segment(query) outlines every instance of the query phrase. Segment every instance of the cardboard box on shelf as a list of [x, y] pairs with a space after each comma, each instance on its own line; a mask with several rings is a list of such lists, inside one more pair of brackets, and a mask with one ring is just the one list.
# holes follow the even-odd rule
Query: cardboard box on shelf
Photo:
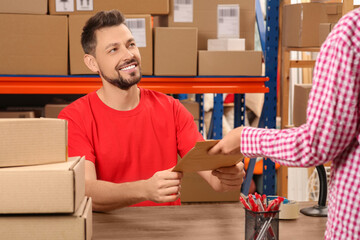
[[197, 76], [197, 28], [158, 27], [154, 29], [154, 75], [161, 76]]
[[342, 7], [341, 3], [303, 3], [299, 4], [294, 4], [284, 5], [283, 12], [283, 33], [282, 37], [283, 41], [283, 46], [292, 47], [319, 47], [319, 29], [320, 23], [336, 23], [342, 16]]
[[34, 0], [30, 1], [26, 0], [1, 0], [0, 3], [0, 13], [14, 13], [35, 14], [47, 14], [48, 8], [48, 0]]
[[0, 35], [7, 36], [0, 38], [0, 74], [53, 75], [68, 75], [68, 24], [66, 16], [62, 16], [10, 14], [0, 14]]
[[86, 22], [92, 15], [72, 15], [68, 17], [69, 21], [69, 56], [70, 74], [96, 74], [89, 69], [85, 64], [83, 58], [84, 60], [84, 52], [81, 45], [81, 38], [82, 30]]
[[46, 164], [34, 166], [16, 167], [0, 168], [0, 188], [2, 193], [0, 196], [0, 214], [7, 214], [62, 213], [74, 213], [79, 206], [85, 195], [85, 176], [84, 157], [71, 157], [68, 162], [50, 164]]
[[82, 14], [94, 14], [97, 12], [105, 10], [119, 9], [123, 14], [154, 14], [152, 15], [169, 14], [169, 0], [109, 0], [101, 0], [79, 1], [69, 1], [49, 0], [49, 12], [51, 15], [55, 14], [59, 14], [63, 15], [65, 14], [69, 15], [73, 14], [77, 15]]
[[240, 76], [238, 75], [247, 76], [262, 76], [262, 51], [199, 51], [199, 74], [204, 76], [208, 75], [217, 76]]
[[194, 119], [194, 120], [198, 120], [200, 117], [200, 107], [198, 102], [189, 100], [183, 100], [181, 101], [180, 101], [184, 106], [192, 115]]
[[86, 240], [92, 240], [92, 203], [91, 198], [84, 197], [78, 208], [74, 214], [61, 215], [55, 214], [39, 215], [0, 215], [0, 227], [1, 237], [4, 239], [20, 240], [25, 239], [31, 240], [48, 239]]
[[255, 24], [255, 2], [250, 0], [198, 0], [187, 3], [186, 1], [176, 2], [172, 0], [170, 2], [170, 10], [168, 18], [168, 27], [198, 27], [198, 50], [207, 50], [207, 39], [215, 39], [230, 34], [235, 34], [233, 37], [246, 39], [246, 50], [254, 50]]
[[62, 109], [69, 105], [67, 104], [46, 104], [44, 108], [45, 110], [45, 118], [57, 118]]
[[[140, 52], [141, 58], [141, 69], [143, 75], [153, 75], [153, 45], [151, 23], [151, 15], [125, 15], [127, 22], [129, 28], [131, 29]], [[70, 63], [70, 74], [96, 74], [88, 69], [83, 60], [84, 52], [81, 45], [81, 36], [82, 30], [86, 22], [92, 15], [70, 15], [69, 18], [69, 41]]]
[[321, 46], [326, 39], [327, 37], [330, 33], [332, 29], [335, 25], [335, 23], [320, 23], [319, 28], [319, 46]]
[[294, 94], [293, 115], [293, 122], [295, 127], [298, 127], [306, 123], [307, 119], [307, 108], [309, 96], [312, 86], [312, 84], [295, 84], [294, 87]]
[[235, 38], [230, 38], [228, 39], [208, 39], [207, 50], [210, 51], [245, 51], [245, 39]]
[[35, 106], [9, 106], [5, 108], [5, 111], [16, 112], [34, 112], [35, 118], [39, 118], [44, 116], [44, 109], [43, 107]]
[[18, 112], [10, 111], [2, 111], [4, 112], [0, 112], [0, 118], [35, 118], [35, 114], [34, 111], [22, 111]]
[[14, 118], [10, 119], [0, 119], [0, 137], [2, 141], [0, 145], [0, 167], [20, 166], [64, 162], [67, 160], [67, 121], [60, 119], [45, 119], [33, 118], [21, 119]]
[[184, 176], [182, 180], [181, 187], [181, 202], [185, 203], [194, 202], [235, 202], [239, 201], [240, 194], [240, 190], [238, 191], [221, 192], [217, 192], [211, 188], [211, 186], [200, 176], [196, 173], [184, 173]]

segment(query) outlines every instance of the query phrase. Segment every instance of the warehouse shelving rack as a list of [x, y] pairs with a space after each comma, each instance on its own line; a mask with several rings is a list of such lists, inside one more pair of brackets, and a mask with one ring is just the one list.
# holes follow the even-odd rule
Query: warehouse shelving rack
[[[270, 79], [263, 77], [225, 76], [177, 77], [166, 77], [144, 76], [138, 85], [141, 87], [161, 92], [167, 94], [184, 94], [195, 93], [198, 102], [202, 103], [202, 93], [217, 93], [215, 97], [216, 101], [214, 109], [215, 115], [214, 130], [212, 138], [218, 139], [222, 138], [222, 93], [234, 93], [238, 94], [251, 93], [265, 93], [269, 90], [264, 83]], [[97, 76], [93, 75], [79, 76], [69, 75], [71, 76], [31, 76], [25, 75], [21, 76], [15, 75], [0, 75], [0, 94], [86, 94], [101, 88], [101, 79]], [[236, 112], [235, 117], [238, 126], [243, 125], [244, 123], [243, 115], [245, 110], [244, 101], [244, 97], [239, 95], [235, 98], [238, 100], [235, 106], [239, 111]], [[201, 107], [200, 126], [203, 126], [204, 122], [203, 112]], [[204, 128], [200, 128], [202, 133]]]
[[[267, 0], [266, 28], [262, 26], [262, 22], [258, 22], [262, 43], [265, 60], [265, 77], [231, 76], [208, 76], [186, 77], [168, 77], [144, 76], [138, 86], [168, 94], [184, 94], [195, 93], [197, 100], [201, 102], [203, 93], [215, 93], [214, 104], [213, 139], [222, 139], [222, 118], [223, 110], [222, 93], [235, 93], [235, 127], [239, 126], [244, 124], [245, 102], [244, 93], [265, 93], [265, 99], [262, 114], [260, 120], [259, 127], [272, 128], [276, 127], [277, 72], [278, 40], [279, 33], [278, 26], [279, 0]], [[97, 90], [101, 85], [100, 77], [91, 75], [77, 76], [46, 76], [8, 75], [0, 75], [0, 94], [85, 94]], [[269, 160], [264, 160], [263, 185], [265, 194], [275, 194], [275, 168], [273, 163]], [[256, 10], [257, 18], [260, 19], [259, 14], [259, 4], [256, 4]]]

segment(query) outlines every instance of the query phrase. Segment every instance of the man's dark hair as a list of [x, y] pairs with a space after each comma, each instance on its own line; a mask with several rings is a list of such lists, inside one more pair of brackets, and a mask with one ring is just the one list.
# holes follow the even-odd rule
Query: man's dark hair
[[97, 13], [89, 19], [87, 21], [84, 27], [83, 26], [83, 31], [81, 37], [81, 42], [83, 49], [86, 54], [90, 54], [94, 55], [97, 42], [96, 41], [95, 31], [105, 27], [117, 26], [121, 24], [125, 24], [125, 18], [121, 12], [117, 10], [112, 10], [108, 11], [102, 11]]

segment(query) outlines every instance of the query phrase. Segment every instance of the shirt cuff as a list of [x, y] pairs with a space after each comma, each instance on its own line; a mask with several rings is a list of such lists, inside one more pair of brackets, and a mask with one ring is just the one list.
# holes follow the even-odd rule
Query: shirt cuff
[[261, 145], [261, 136], [265, 135], [266, 129], [260, 128], [244, 127], [241, 134], [241, 142], [240, 146], [242, 154], [246, 157], [252, 158], [262, 156]]

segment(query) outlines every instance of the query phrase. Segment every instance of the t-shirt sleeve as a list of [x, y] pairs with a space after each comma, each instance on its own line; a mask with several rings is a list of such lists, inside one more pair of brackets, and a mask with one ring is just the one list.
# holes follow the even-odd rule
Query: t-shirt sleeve
[[57, 118], [68, 120], [68, 153], [69, 157], [78, 156], [85, 156], [85, 159], [91, 161], [95, 164], [95, 157], [93, 145], [91, 141], [91, 134], [90, 130], [86, 130], [88, 124], [82, 116], [81, 112], [76, 108], [71, 105], [62, 110]]
[[176, 119], [175, 120], [177, 128], [177, 140], [178, 154], [182, 157], [195, 146], [196, 142], [200, 141], [204, 141], [203, 137], [198, 130], [198, 128], [194, 121], [194, 119], [190, 112], [176, 99], [174, 104], [175, 110], [175, 115]]

